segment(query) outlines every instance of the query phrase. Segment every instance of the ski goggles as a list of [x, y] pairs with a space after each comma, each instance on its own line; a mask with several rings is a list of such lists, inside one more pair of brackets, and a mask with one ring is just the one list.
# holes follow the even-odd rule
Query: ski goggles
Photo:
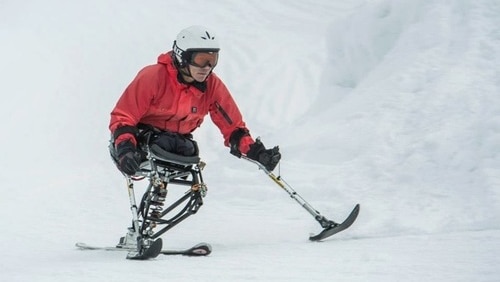
[[194, 66], [196, 67], [203, 68], [207, 66], [209, 66], [213, 69], [216, 65], [218, 60], [218, 52], [193, 52], [190, 59], [189, 64]]

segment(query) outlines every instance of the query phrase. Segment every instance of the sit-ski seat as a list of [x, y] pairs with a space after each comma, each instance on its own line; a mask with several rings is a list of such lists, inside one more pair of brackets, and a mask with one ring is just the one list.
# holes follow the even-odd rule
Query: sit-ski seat
[[[157, 144], [150, 144], [149, 147], [149, 155], [143, 158], [142, 162], [140, 165], [140, 170], [136, 174], [136, 176], [144, 176], [153, 171], [154, 170], [159, 171], [164, 169], [173, 170], [179, 170], [183, 171], [190, 170], [191, 167], [200, 163], [201, 160], [199, 156], [184, 156], [169, 152], [163, 149]], [[151, 167], [155, 165], [155, 168]]]
[[150, 146], [150, 152], [152, 156], [151, 157], [156, 160], [163, 161], [161, 162], [174, 163], [180, 165], [188, 166], [190, 165], [197, 164], [201, 161], [199, 156], [184, 156], [172, 153], [167, 151], [163, 149], [158, 145], [157, 144], [153, 144], [151, 145]]
[[[144, 151], [148, 151], [149, 153], [142, 161], [139, 167], [139, 169], [134, 176], [137, 181], [145, 177], [149, 177], [153, 173], [158, 173], [170, 182], [180, 182], [173, 179], [182, 179], [179, 184], [192, 183], [197, 183], [201, 177], [201, 170], [203, 166], [198, 167], [203, 163], [198, 155], [192, 156], [185, 156], [166, 151], [157, 144], [151, 144], [145, 148], [143, 146]], [[185, 181], [190, 174], [192, 176], [190, 181]]]

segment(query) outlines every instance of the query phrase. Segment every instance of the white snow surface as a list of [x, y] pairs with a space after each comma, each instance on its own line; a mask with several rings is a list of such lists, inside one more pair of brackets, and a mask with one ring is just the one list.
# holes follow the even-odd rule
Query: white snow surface
[[[3, 121], [1, 177], [2, 181], [0, 281], [438, 281], [500, 281], [500, 0], [403, 0], [232, 1], [228, 0], [154, 1], [7, 1], [0, 2], [0, 86], [2, 98], [0, 114]], [[252, 164], [230, 155], [217, 128], [208, 119], [195, 134], [207, 166], [203, 176], [210, 189], [200, 212], [162, 236], [165, 248], [186, 248], [203, 241], [213, 244], [213, 253], [207, 257], [162, 257], [146, 262], [126, 260], [123, 252], [79, 251], [73, 245], [79, 241], [97, 245], [114, 245], [130, 223], [131, 216], [125, 182], [112, 163], [107, 150], [109, 113], [124, 89], [142, 66], [155, 63], [157, 55], [170, 49], [178, 31], [196, 23], [215, 29], [222, 46], [219, 64], [215, 70], [233, 94], [254, 137], [260, 136], [267, 147], [279, 145], [283, 156], [277, 172], [304, 198], [330, 220], [342, 221], [357, 202], [362, 206], [359, 218], [351, 228], [320, 243], [309, 242], [308, 235], [322, 231], [317, 221]], [[174, 198], [186, 188], [171, 186], [169, 198]], [[138, 182], [135, 189], [140, 192], [147, 183]]]

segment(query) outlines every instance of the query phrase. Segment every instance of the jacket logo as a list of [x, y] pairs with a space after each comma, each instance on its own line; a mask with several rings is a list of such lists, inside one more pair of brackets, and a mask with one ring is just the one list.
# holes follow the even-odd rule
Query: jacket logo
[[197, 113], [197, 107], [192, 107], [191, 110], [192, 113]]

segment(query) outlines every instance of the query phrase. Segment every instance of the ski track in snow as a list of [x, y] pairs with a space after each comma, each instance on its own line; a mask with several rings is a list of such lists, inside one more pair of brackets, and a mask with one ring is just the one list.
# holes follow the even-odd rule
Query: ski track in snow
[[[139, 280], [200, 281], [497, 281], [500, 276], [500, 98], [500, 3], [495, 0], [410, 1], [382, 0], [330, 1], [246, 1], [206, 1], [127, 3], [120, 1], [71, 2], [54, 0], [28, 3], [7, 2], [0, 4], [0, 71], [4, 101], [0, 106], [4, 124], [2, 180], [5, 193], [0, 200], [2, 209], [0, 281], [135, 281]], [[210, 189], [200, 212], [164, 235], [164, 248], [188, 248], [201, 241], [212, 243], [213, 253], [208, 257], [160, 257], [149, 262], [129, 261], [122, 252], [78, 251], [73, 244], [78, 241], [105, 246], [114, 245], [131, 222], [125, 183], [109, 159], [107, 149], [109, 113], [120, 94], [141, 67], [153, 63], [158, 54], [169, 50], [177, 31], [192, 24], [204, 24], [216, 30], [222, 44], [221, 60], [215, 71], [232, 91], [254, 136], [261, 136], [267, 147], [279, 144], [284, 158], [277, 172], [329, 220], [342, 221], [357, 202], [361, 204], [360, 216], [351, 228], [322, 243], [308, 242], [308, 236], [322, 231], [318, 223], [258, 169], [228, 154], [219, 132], [208, 119], [195, 134], [207, 165], [203, 176]], [[183, 194], [185, 187], [170, 187], [169, 200]], [[141, 192], [146, 183], [137, 183], [136, 191]]]

